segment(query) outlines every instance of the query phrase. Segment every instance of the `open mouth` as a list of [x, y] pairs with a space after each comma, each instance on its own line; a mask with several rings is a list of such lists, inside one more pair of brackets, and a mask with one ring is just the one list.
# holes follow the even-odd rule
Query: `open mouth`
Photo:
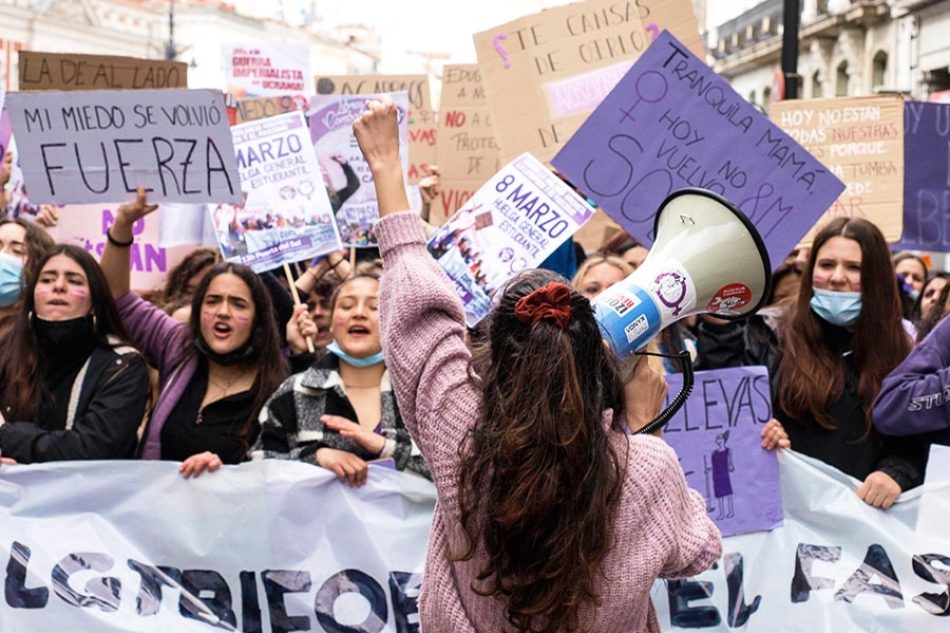
[[216, 322], [212, 328], [215, 337], [220, 338], [225, 338], [231, 334], [232, 330], [231, 326], [223, 322]]
[[347, 333], [351, 336], [368, 336], [370, 333], [369, 329], [364, 326], [359, 325], [355, 325], [348, 328]]
[[63, 299], [52, 299], [47, 302], [47, 306], [65, 307], [69, 307], [69, 303]]

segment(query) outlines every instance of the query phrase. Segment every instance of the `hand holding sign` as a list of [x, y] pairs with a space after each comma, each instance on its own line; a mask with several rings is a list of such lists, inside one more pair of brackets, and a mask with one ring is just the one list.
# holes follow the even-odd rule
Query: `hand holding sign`
[[364, 157], [372, 172], [376, 188], [380, 217], [410, 208], [406, 194], [402, 173], [402, 165], [399, 152], [398, 110], [392, 98], [385, 94], [377, 100], [370, 101], [365, 112], [353, 123], [353, 131]]
[[134, 224], [149, 214], [158, 209], [158, 204], [148, 204], [146, 189], [143, 187], [138, 187], [136, 198], [133, 202], [121, 205], [118, 209], [116, 218], [112, 228], [112, 236], [116, 241], [123, 242], [132, 240], [132, 228]]

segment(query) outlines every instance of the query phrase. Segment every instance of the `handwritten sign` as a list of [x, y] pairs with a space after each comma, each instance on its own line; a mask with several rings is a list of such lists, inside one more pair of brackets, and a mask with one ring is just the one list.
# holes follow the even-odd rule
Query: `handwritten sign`
[[773, 263], [780, 263], [845, 187], [825, 166], [758, 111], [669, 33], [664, 31], [553, 160], [554, 166], [628, 231], [649, 245], [653, 239], [652, 230], [655, 213], [664, 199], [673, 191], [688, 187], [698, 187], [718, 193], [738, 206], [759, 229]]
[[242, 206], [219, 205], [213, 209], [212, 215], [219, 244], [225, 259], [247, 265], [259, 272], [340, 249], [341, 245], [327, 193], [311, 142], [308, 127], [301, 112], [293, 112], [276, 117], [233, 126], [234, 143], [245, 201]]
[[[131, 287], [136, 290], [150, 291], [162, 285], [169, 271], [194, 249], [194, 244], [165, 248], [160, 243], [160, 225], [167, 223], [175, 223], [175, 214], [163, 206], [160, 210], [139, 220], [133, 226], [134, 241], [129, 250], [130, 256]], [[102, 255], [107, 241], [106, 233], [115, 221], [115, 205], [67, 205], [59, 210], [60, 220], [56, 226], [47, 230], [57, 242], [73, 243], [84, 248], [98, 260]]]
[[225, 49], [226, 79], [229, 91], [240, 95], [257, 96], [305, 95], [310, 92], [306, 82], [310, 74], [310, 52], [308, 44], [280, 43], [261, 43], [251, 45], [243, 44], [232, 44]]
[[151, 201], [192, 202], [241, 202], [240, 185], [228, 121], [221, 93], [210, 90], [137, 90], [133, 91], [57, 92], [16, 93], [8, 96], [7, 103], [30, 197], [33, 202], [66, 204], [111, 202], [130, 199], [139, 185], [147, 187]]
[[187, 88], [187, 64], [175, 61], [144, 59], [129, 57], [21, 51], [19, 53], [19, 91], [51, 90], [64, 91], [161, 89], [166, 88]]
[[236, 100], [234, 124], [238, 124], [276, 116], [295, 111], [306, 112], [309, 102], [307, 97], [300, 95], [285, 95], [276, 97], [260, 97], [240, 99]]
[[336, 76], [316, 76], [316, 95], [367, 95], [397, 92], [406, 92], [409, 104], [408, 128], [409, 156], [408, 179], [412, 185], [429, 174], [428, 166], [436, 162], [436, 141], [437, 119], [432, 104], [427, 75], [336, 75]]
[[[378, 95], [363, 95], [341, 96], [314, 96], [308, 113], [312, 143], [322, 170], [343, 245], [357, 247], [373, 247], [376, 243], [373, 228], [380, 218], [372, 175], [352, 132], [352, 124], [365, 110], [368, 102]], [[408, 164], [408, 116], [409, 102], [406, 92], [391, 93], [399, 111], [400, 156], [404, 170]]]
[[950, 214], [950, 103], [911, 102], [904, 104], [904, 154], [905, 160], [903, 234], [900, 242], [895, 248], [905, 249], [950, 252], [950, 226], [944, 221]]
[[428, 243], [428, 249], [454, 284], [463, 304], [468, 326], [473, 327], [490, 312], [492, 294], [517, 272], [537, 266], [592, 216], [593, 209], [544, 165], [527, 152], [505, 166], [488, 180], [449, 221], [442, 225]]
[[[772, 418], [768, 371], [764, 366], [696, 372], [694, 389], [683, 408], [664, 428], [663, 437], [678, 455], [689, 485], [704, 496], [710, 516], [725, 537], [743, 533], [774, 529], [782, 524], [783, 513], [776, 455], [761, 448], [761, 428]], [[682, 375], [674, 374], [666, 376], [670, 394], [677, 394], [682, 384]]]
[[491, 118], [477, 64], [467, 65], [446, 65], [443, 70], [443, 77], [437, 151], [437, 163], [441, 171], [440, 193], [434, 202], [430, 221], [438, 225], [457, 211], [485, 181], [499, 169], [498, 147], [491, 130]]
[[874, 222], [890, 243], [899, 240], [902, 234], [904, 177], [903, 100], [898, 94], [868, 97], [848, 97], [801, 101], [797, 100], [778, 102], [770, 108], [770, 117], [784, 130], [798, 141], [846, 185], [846, 189], [816, 225], [815, 230], [804, 239], [803, 245], [810, 243], [813, 234], [826, 222], [837, 217], [860, 217]]

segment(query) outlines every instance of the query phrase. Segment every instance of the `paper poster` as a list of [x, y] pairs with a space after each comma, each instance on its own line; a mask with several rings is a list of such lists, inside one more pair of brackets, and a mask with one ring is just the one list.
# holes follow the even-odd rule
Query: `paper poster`
[[781, 262], [845, 187], [826, 167], [733, 90], [727, 83], [667, 32], [663, 32], [552, 161], [555, 167], [630, 233], [647, 245], [652, 244], [654, 216], [669, 193], [692, 186], [713, 191], [735, 204], [755, 224], [765, 242], [773, 266]]
[[[696, 372], [694, 389], [681, 410], [663, 429], [663, 438], [676, 451], [690, 487], [703, 495], [710, 518], [715, 522], [724, 536], [774, 529], [782, 524], [783, 514], [776, 453], [761, 448], [761, 430], [772, 417], [768, 370], [764, 367], [739, 368]], [[682, 384], [682, 374], [670, 374], [665, 377], [670, 388], [667, 402], [678, 394]]]
[[770, 114], [773, 121], [794, 138], [826, 166], [828, 170], [846, 185], [846, 189], [817, 222], [815, 229], [802, 241], [803, 245], [810, 244], [814, 233], [826, 222], [837, 217], [860, 217], [874, 222], [890, 243], [901, 239], [903, 221], [904, 163], [904, 104], [901, 95], [880, 95], [869, 97], [841, 97], [837, 98], [781, 101], [771, 105]]
[[931, 103], [910, 101], [904, 104], [904, 161], [903, 232], [900, 242], [893, 247], [901, 249], [950, 252], [950, 226], [944, 221], [950, 214], [950, 103]]
[[121, 201], [133, 197], [138, 186], [146, 187], [152, 202], [241, 202], [240, 186], [225, 106], [221, 93], [211, 90], [127, 90], [113, 91], [16, 93], [8, 95], [7, 104], [30, 197], [35, 203], [79, 204]]
[[523, 270], [536, 267], [593, 215], [593, 209], [568, 186], [530, 154], [526, 153], [506, 165], [488, 180], [449, 221], [442, 225], [429, 241], [428, 248], [453, 283], [462, 301], [468, 326], [473, 327], [491, 311], [491, 295], [514, 275]]
[[301, 112], [294, 112], [243, 124], [232, 127], [235, 149], [245, 200], [242, 205], [214, 205], [211, 214], [219, 244], [225, 259], [248, 265], [258, 273], [292, 262], [307, 259], [342, 248], [323, 177], [311, 144], [309, 130]]
[[188, 88], [187, 78], [188, 66], [184, 62], [116, 56], [90, 55], [72, 53], [64, 54], [20, 50], [19, 54], [19, 91], [51, 90], [64, 91], [163, 89], [168, 88]]
[[226, 81], [229, 92], [243, 96], [262, 96], [305, 95], [309, 94], [308, 79], [310, 75], [310, 52], [308, 44], [259, 42], [252, 44], [232, 44], [224, 48]]
[[[133, 244], [129, 247], [131, 280], [131, 288], [138, 291], [149, 292], [163, 285], [168, 273], [183, 259], [196, 248], [196, 243], [184, 244], [168, 249], [160, 243], [160, 224], [174, 224], [178, 219], [173, 209], [162, 205], [159, 210], [141, 219], [133, 225]], [[114, 222], [118, 204], [112, 205], [68, 205], [59, 209], [59, 221], [56, 226], [47, 230], [54, 240], [81, 246], [99, 261], [107, 243], [106, 233]]]
[[407, 92], [409, 107], [408, 125], [409, 163], [407, 175], [409, 184], [415, 184], [429, 173], [428, 166], [436, 162], [436, 143], [437, 117], [432, 105], [427, 75], [340, 75], [336, 76], [317, 76], [315, 81], [316, 95], [369, 95], [385, 93]]
[[210, 211], [207, 205], [193, 205], [166, 203], [161, 206], [165, 216], [172, 219], [159, 223], [159, 246], [169, 248], [181, 245], [198, 245], [219, 248], [215, 227], [211, 219]]
[[499, 151], [491, 127], [491, 117], [477, 64], [465, 65], [445, 65], [443, 75], [436, 163], [441, 171], [439, 194], [433, 204], [430, 219], [431, 224], [439, 225], [460, 209], [479, 187], [500, 168]]
[[[346, 96], [314, 96], [308, 113], [311, 138], [318, 162], [323, 172], [327, 191], [343, 244], [355, 247], [372, 247], [377, 245], [373, 230], [379, 217], [375, 188], [371, 173], [353, 134], [352, 124], [365, 111], [367, 103], [378, 95], [360, 95]], [[399, 114], [400, 156], [404, 169], [408, 169], [408, 95], [404, 92], [391, 93]]]
[[306, 112], [309, 104], [309, 98], [302, 95], [284, 95], [276, 97], [259, 97], [239, 99], [236, 100], [234, 124], [238, 124], [297, 111]]

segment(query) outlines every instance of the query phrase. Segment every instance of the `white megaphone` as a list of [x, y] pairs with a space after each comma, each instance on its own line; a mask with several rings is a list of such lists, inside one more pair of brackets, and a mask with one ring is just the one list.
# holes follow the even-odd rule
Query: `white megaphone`
[[763, 240], [750, 220], [732, 204], [712, 192], [700, 189], [684, 189], [673, 193], [661, 205], [654, 222], [655, 242], [643, 264], [624, 280], [610, 287], [592, 302], [597, 320], [614, 353], [622, 360], [642, 348], [666, 326], [687, 316], [706, 313], [725, 319], [742, 318], [756, 311], [767, 299], [771, 285], [771, 265]]

